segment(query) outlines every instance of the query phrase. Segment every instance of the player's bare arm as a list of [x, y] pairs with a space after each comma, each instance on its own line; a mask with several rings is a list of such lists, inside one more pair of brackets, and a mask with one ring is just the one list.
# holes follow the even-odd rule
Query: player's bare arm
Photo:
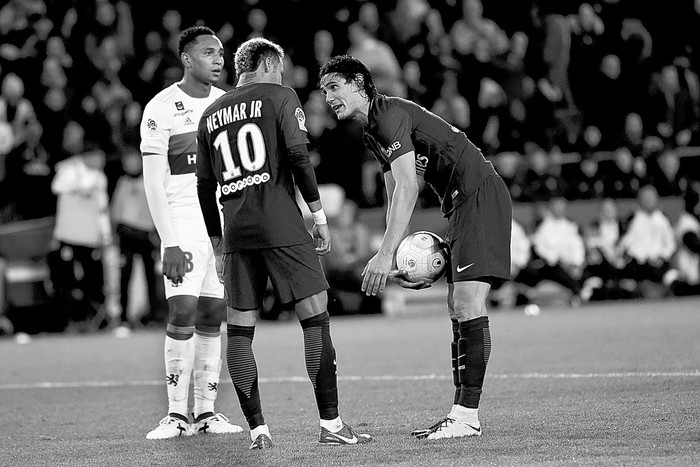
[[169, 207], [165, 190], [165, 177], [167, 173], [167, 157], [163, 155], [149, 154], [143, 156], [143, 173], [145, 190], [148, 204], [158, 233], [164, 248], [162, 262], [163, 274], [175, 284], [180, 284], [185, 274], [187, 260], [184, 253], [179, 246], [175, 232], [170, 219]]
[[409, 151], [393, 161], [391, 165], [391, 173], [394, 183], [387, 221], [387, 227], [378, 252], [367, 264], [363, 272], [363, 281], [361, 289], [368, 295], [374, 295], [383, 291], [392, 269], [395, 251], [406, 232], [419, 194], [419, 186], [415, 166], [415, 151]]
[[314, 225], [312, 229], [312, 236], [314, 240], [315, 251], [319, 255], [324, 255], [330, 252], [331, 244], [331, 240], [330, 231], [327, 224], [327, 219], [322, 207], [314, 170], [309, 158], [308, 151], [306, 145], [296, 145], [289, 148], [288, 155], [291, 164], [295, 182], [312, 215], [314, 221]]

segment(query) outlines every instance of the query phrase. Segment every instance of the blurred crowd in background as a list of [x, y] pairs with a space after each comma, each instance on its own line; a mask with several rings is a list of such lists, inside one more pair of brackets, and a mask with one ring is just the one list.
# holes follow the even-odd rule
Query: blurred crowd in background
[[[138, 153], [140, 121], [144, 104], [160, 90], [181, 78], [182, 70], [176, 51], [180, 30], [197, 23], [214, 29], [226, 48], [226, 69], [218, 86], [229, 90], [236, 81], [231, 58], [240, 42], [261, 35], [282, 44], [286, 52], [284, 83], [297, 91], [305, 108], [313, 158], [319, 183], [339, 186], [354, 209], [382, 207], [386, 196], [378, 166], [362, 144], [362, 125], [353, 121], [337, 122], [317, 88], [318, 70], [332, 55], [348, 53], [364, 61], [372, 70], [379, 91], [414, 100], [466, 132], [504, 178], [515, 202], [636, 198], [643, 187], [651, 187], [659, 197], [688, 195], [700, 174], [700, 0], [677, 0], [662, 3], [630, 0], [398, 0], [381, 2], [362, 0], [248, 0], [232, 2], [205, 0], [136, 2], [124, 0], [8, 0], [0, 10], [0, 224], [56, 215], [66, 179], [79, 180], [85, 190], [104, 190], [104, 207], [113, 205], [120, 180], [140, 177], [139, 163], [129, 156]], [[99, 218], [96, 213], [90, 220], [71, 219], [63, 225], [96, 224], [88, 235], [82, 230], [81, 241], [91, 248], [113, 240], [118, 225], [133, 222], [152, 229], [144, 219]], [[420, 209], [439, 206], [438, 198], [427, 189], [420, 196]], [[549, 216], [543, 214], [537, 225], [525, 226], [529, 236]], [[62, 167], [73, 174], [57, 183]], [[57, 238], [69, 244], [73, 238]]]

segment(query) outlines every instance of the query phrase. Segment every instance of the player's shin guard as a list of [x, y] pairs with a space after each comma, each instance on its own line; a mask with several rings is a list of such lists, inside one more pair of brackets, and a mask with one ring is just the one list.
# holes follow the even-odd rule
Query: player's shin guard
[[187, 421], [188, 405], [188, 396], [190, 380], [194, 362], [193, 341], [192, 337], [194, 332], [193, 327], [179, 327], [168, 324], [164, 347], [164, 353], [166, 376], [166, 383], [168, 399], [168, 414], [177, 415]]
[[305, 358], [308, 375], [313, 385], [319, 411], [320, 418], [324, 420], [331, 420], [338, 417], [338, 404], [336, 356], [330, 333], [330, 324], [328, 312], [301, 321], [304, 337]]
[[219, 387], [221, 362], [221, 339], [219, 326], [212, 326], [196, 325], [194, 339], [194, 415], [196, 420], [203, 414], [214, 414], [214, 407]]
[[483, 316], [475, 319], [460, 323], [460, 338], [458, 344], [458, 366], [461, 384], [461, 391], [458, 404], [468, 408], [478, 408], [488, 361], [491, 349], [491, 341], [488, 317]]
[[453, 319], [452, 324], [453, 340], [451, 344], [451, 361], [453, 376], [453, 382], [455, 389], [454, 404], [458, 404], [461, 391], [461, 385], [458, 367], [458, 342], [460, 338], [459, 323], [458, 321]]
[[243, 413], [251, 430], [265, 423], [262, 411], [258, 386], [258, 374], [252, 346], [255, 330], [255, 326], [238, 326], [228, 324], [227, 329], [227, 362], [230, 375]]

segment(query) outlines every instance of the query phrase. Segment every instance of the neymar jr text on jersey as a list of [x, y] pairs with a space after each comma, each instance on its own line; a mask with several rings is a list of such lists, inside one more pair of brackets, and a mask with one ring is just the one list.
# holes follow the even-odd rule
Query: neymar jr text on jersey
[[261, 117], [262, 101], [260, 100], [253, 100], [248, 104], [244, 102], [239, 103], [233, 106], [228, 106], [216, 111], [206, 119], [207, 129], [209, 133], [221, 127], [244, 119]]

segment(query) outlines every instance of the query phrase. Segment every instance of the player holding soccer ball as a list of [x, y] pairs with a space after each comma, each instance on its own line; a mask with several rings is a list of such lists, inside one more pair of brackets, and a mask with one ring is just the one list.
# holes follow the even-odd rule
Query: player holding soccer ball
[[[204, 27], [193, 27], [181, 32], [178, 51], [185, 70], [183, 79], [159, 92], [145, 107], [140, 129], [144, 182], [148, 205], [161, 240], [162, 262], [169, 313], [164, 349], [168, 403], [168, 413], [156, 428], [147, 434], [147, 439], [162, 439], [208, 433], [234, 433], [243, 431], [241, 427], [229, 423], [227, 418], [213, 409], [218, 390], [221, 361], [221, 344], [220, 327], [224, 317], [223, 288], [218, 280], [213, 252], [197, 200], [195, 166], [197, 124], [201, 113], [225, 91], [212, 85], [218, 81], [224, 63], [222, 43], [211, 29]], [[191, 375], [194, 375], [194, 424], [189, 424], [188, 397]]]
[[320, 86], [327, 102], [339, 119], [356, 118], [365, 123], [365, 143], [378, 160], [384, 173], [387, 196], [387, 226], [378, 253], [365, 265], [362, 289], [368, 296], [383, 292], [387, 279], [407, 288], [418, 289], [430, 286], [429, 281], [410, 282], [401, 272], [393, 269], [395, 252], [405, 234], [423, 182], [429, 184], [440, 197], [444, 215], [448, 218], [447, 241], [451, 250], [451, 265], [447, 272], [449, 313], [453, 329], [452, 362], [455, 390], [454, 403], [447, 416], [431, 426], [411, 433], [418, 438], [436, 439], [482, 435], [478, 407], [491, 346], [486, 300], [491, 284], [510, 279], [510, 237], [512, 205], [507, 187], [492, 165], [462, 132], [439, 117], [411, 101], [378, 93], [369, 70], [362, 62], [348, 55], [333, 57], [319, 72]]

